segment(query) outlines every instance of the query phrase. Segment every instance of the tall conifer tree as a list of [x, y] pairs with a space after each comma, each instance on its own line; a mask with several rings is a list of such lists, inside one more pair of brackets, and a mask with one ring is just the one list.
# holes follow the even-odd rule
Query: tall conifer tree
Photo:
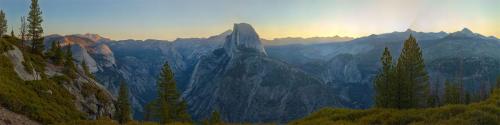
[[465, 97], [464, 104], [470, 104], [471, 102], [471, 96], [469, 92], [465, 91]]
[[0, 10], [0, 37], [2, 37], [7, 31], [7, 21], [5, 16], [5, 12], [4, 14], [3, 10]]
[[394, 102], [394, 91], [392, 88], [395, 86], [391, 84], [394, 83], [393, 78], [393, 70], [392, 57], [388, 48], [386, 47], [382, 55], [381, 60], [382, 68], [380, 72], [374, 82], [374, 86], [376, 91], [375, 99], [376, 107], [378, 107], [389, 108], [393, 106]]
[[147, 121], [152, 121], [157, 119], [159, 111], [158, 113], [158, 100], [154, 100], [148, 103], [144, 106], [144, 120]]
[[437, 107], [441, 105], [441, 102], [439, 96], [439, 81], [435, 83], [434, 86], [429, 89], [430, 90], [432, 90], [429, 95], [427, 102], [428, 102], [427, 106], [430, 107]]
[[51, 44], [51, 46], [49, 50], [47, 51], [45, 55], [50, 58], [53, 58], [55, 54], [56, 49], [58, 49], [56, 43], [56, 41], [53, 41]]
[[160, 110], [159, 114], [161, 123], [184, 122], [190, 122], [191, 120], [189, 115], [187, 111], [187, 106], [186, 102], [181, 99], [180, 95], [177, 91], [176, 84], [174, 77], [174, 75], [170, 68], [167, 61], [163, 67], [162, 71], [160, 75], [160, 79], [158, 81], [158, 86], [159, 90], [158, 91], [159, 100], [158, 101]]
[[123, 81], [121, 81], [118, 98], [117, 100], [116, 107], [116, 114], [115, 112], [116, 120], [121, 124], [126, 123], [132, 120], [131, 115], [132, 110], [131, 109], [129, 99], [128, 88], [125, 82]]
[[451, 81], [446, 80], [445, 85], [444, 102], [446, 104], [461, 104], [460, 89], [459, 85], [449, 82]]
[[75, 63], [74, 65], [73, 58], [71, 49], [71, 45], [68, 45], [66, 50], [65, 55], [64, 67], [63, 71], [65, 74], [66, 75], [73, 79], [77, 77], [77, 73]]
[[27, 25], [26, 20], [24, 16], [22, 16], [21, 19], [21, 25], [19, 30], [20, 34], [19, 34], [21, 39], [20, 44], [21, 48], [24, 49], [25, 47], [25, 43], [28, 38], [27, 37]]
[[404, 45], [396, 66], [396, 72], [398, 80], [397, 86], [400, 86], [396, 89], [399, 90], [396, 95], [401, 96], [397, 98], [398, 101], [397, 108], [402, 109], [423, 107], [426, 105], [426, 101], [425, 101], [428, 97], [429, 92], [428, 87], [429, 81], [429, 77], [426, 71], [425, 72], [425, 67], [421, 49], [418, 44], [416, 39], [411, 35], [409, 37], [406, 41], [405, 39]]
[[500, 76], [497, 76], [496, 81], [496, 88], [499, 89], [500, 89]]
[[31, 0], [32, 3], [31, 4], [29, 14], [27, 19], [29, 23], [28, 26], [28, 34], [31, 39], [32, 45], [32, 53], [43, 55], [42, 54], [44, 48], [44, 44], [43, 41], [44, 41], [42, 36], [44, 31], [43, 32], [42, 24], [43, 20], [42, 17], [42, 13], [38, 3], [38, 0]]
[[217, 111], [213, 111], [215, 112], [212, 112], [210, 119], [209, 119], [207, 124], [210, 125], [219, 125], [223, 124], [223, 123], [221, 119], [220, 113]]
[[16, 38], [13, 28], [11, 31], [11, 36], [12, 38]]
[[56, 46], [57, 49], [54, 50], [54, 62], [56, 65], [60, 65], [63, 64], [64, 60], [64, 53], [61, 46], [59, 41], [57, 41]]

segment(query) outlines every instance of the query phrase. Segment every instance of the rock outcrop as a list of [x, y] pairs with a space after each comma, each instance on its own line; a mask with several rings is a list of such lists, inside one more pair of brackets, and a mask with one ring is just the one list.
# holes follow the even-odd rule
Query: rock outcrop
[[[96, 119], [100, 117], [111, 117], [114, 112], [113, 96], [101, 85], [92, 78], [85, 73], [81, 65], [77, 65], [77, 74], [75, 79], [67, 80], [55, 81], [63, 84], [59, 84], [62, 85], [70, 93], [75, 97], [75, 105], [79, 111], [80, 111], [88, 115], [88, 119]], [[24, 57], [22, 53], [15, 45], [13, 51], [12, 49], [3, 54], [5, 55], [11, 60], [14, 65], [14, 70], [20, 78], [26, 81], [40, 80], [41, 78], [39, 74], [35, 70], [34, 73], [28, 73], [23, 65], [24, 61]], [[48, 77], [52, 77], [64, 75], [63, 70], [64, 66], [57, 66], [50, 63], [46, 63], [45, 71], [44, 72]], [[32, 65], [27, 63], [26, 65]]]
[[226, 39], [226, 41], [224, 45], [224, 48], [226, 52], [230, 57], [234, 57], [235, 55], [243, 53], [245, 54], [254, 53], [258, 54], [267, 55], [265, 50], [258, 35], [254, 29], [248, 24], [244, 23], [239, 23], [241, 24], [234, 24], [233, 31]]
[[[25, 71], [28, 69], [23, 65], [24, 59], [24, 57], [22, 52], [16, 47], [15, 46], [13, 50], [10, 50], [4, 53], [4, 55], [8, 57], [15, 66], [14, 65], [14, 70], [20, 78], [26, 81], [36, 80], [40, 80], [41, 78], [40, 73], [35, 71], [34, 69], [31, 69], [31, 71]], [[31, 64], [26, 64], [29, 65], [33, 65]]]
[[105, 70], [107, 68], [111, 68], [116, 66], [115, 58], [113, 53], [107, 44], [104, 43], [111, 41], [109, 39], [101, 37], [101, 36], [93, 34], [78, 34], [76, 35], [66, 35], [68, 36], [53, 35], [47, 36], [45, 40], [46, 49], [48, 49], [52, 42], [59, 42], [57, 43], [64, 47], [72, 45], [71, 47], [74, 59], [77, 61], [77, 64], [80, 64], [83, 60], [89, 68], [90, 72], [94, 73]]
[[232, 34], [227, 37], [224, 48], [217, 49], [207, 56], [201, 59], [197, 64], [193, 72], [189, 85], [183, 95], [189, 106], [190, 112], [194, 119], [199, 120], [206, 118], [214, 111], [218, 111], [222, 114], [222, 118], [227, 121], [234, 122], [284, 122], [301, 117], [322, 107], [329, 106], [337, 107], [342, 106], [342, 102], [329, 87], [317, 79], [308, 75], [304, 72], [285, 63], [268, 57], [260, 42], [257, 35], [251, 26], [247, 24], [235, 24]]
[[361, 73], [358, 68], [358, 63], [353, 55], [349, 54], [341, 54], [336, 56], [331, 60], [327, 62], [323, 65], [324, 69], [322, 73], [321, 72], [321, 77], [325, 83], [332, 82], [337, 82], [354, 83], [358, 83], [360, 82], [362, 78]]

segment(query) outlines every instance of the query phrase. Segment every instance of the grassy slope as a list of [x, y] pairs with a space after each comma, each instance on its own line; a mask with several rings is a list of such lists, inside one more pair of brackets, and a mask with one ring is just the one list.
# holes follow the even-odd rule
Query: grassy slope
[[[120, 124], [116, 121], [108, 119], [101, 119], [99, 120], [82, 120], [72, 121], [63, 123], [59, 123], [55, 125], [118, 125]], [[121, 125], [160, 125], [159, 123], [151, 122], [144, 122], [133, 121], [129, 122]], [[190, 123], [169, 123], [171, 124], [166, 124], [169, 125], [194, 125]]]
[[449, 105], [437, 108], [403, 110], [387, 109], [377, 109], [359, 110], [326, 108], [312, 114], [302, 119], [289, 123], [296, 125], [308, 125], [315, 124], [319, 125], [324, 124], [352, 124], [356, 125], [373, 124], [381, 124], [396, 125], [400, 124], [429, 125], [470, 125], [474, 124], [487, 125], [496, 125], [500, 124], [500, 89], [497, 89], [488, 100], [468, 105]]
[[[82, 118], [84, 115], [75, 108], [74, 98], [63, 86], [51, 79], [48, 79], [26, 82], [19, 78], [15, 72], [12, 64], [9, 58], [0, 53], [0, 104], [10, 110], [27, 116], [30, 118], [45, 124], [55, 123], [65, 121], [73, 120]], [[0, 48], [10, 48], [8, 46], [13, 45], [6, 41], [0, 40]], [[38, 60], [42, 62], [44, 60]]]

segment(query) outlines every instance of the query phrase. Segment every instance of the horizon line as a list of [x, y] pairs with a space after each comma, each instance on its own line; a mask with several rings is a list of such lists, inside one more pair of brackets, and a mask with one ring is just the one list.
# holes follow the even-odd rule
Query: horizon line
[[[345, 38], [356, 39], [366, 37], [373, 35], [380, 35], [399, 32], [400, 33], [410, 31], [418, 33], [440, 33], [442, 32], [448, 34], [462, 31], [466, 29], [472, 31], [472, 33], [482, 35], [486, 37], [493, 37], [497, 39], [500, 37], [493, 35], [487, 35], [476, 32], [473, 31], [475, 30], [470, 30], [470, 28], [464, 27], [460, 30], [449, 32], [441, 30], [442, 31], [428, 31], [430, 32], [422, 31], [417, 31], [410, 28], [408, 28], [405, 30], [397, 30], [390, 32], [374, 33], [368, 34], [370, 35], [351, 36], [339, 35], [319, 36], [312, 36], [308, 37], [300, 36], [286, 36], [282, 37], [266, 38], [260, 37], [261, 33], [260, 35], [258, 32], [260, 39], [265, 40], [271, 41], [279, 39], [294, 38], [304, 39], [317, 38], [330, 38], [334, 37]], [[81, 35], [97, 35], [104, 38], [109, 39], [113, 41], [134, 40], [139, 41], [155, 40], [164, 41], [170, 41], [172, 42], [181, 39], [204, 39], [220, 35], [226, 32], [231, 31], [232, 33], [232, 29], [228, 29], [223, 32], [213, 35], [206, 36], [200, 37], [192, 36], [194, 37], [177, 37], [173, 39], [162, 39], [154, 38], [136, 39], [132, 38], [118, 39], [113, 39], [112, 37], [108, 37], [105, 35], [97, 33], [89, 33], [91, 32], [83, 33], [75, 33], [65, 34], [53, 33], [45, 35], [44, 36], [58, 35], [62, 36]]]

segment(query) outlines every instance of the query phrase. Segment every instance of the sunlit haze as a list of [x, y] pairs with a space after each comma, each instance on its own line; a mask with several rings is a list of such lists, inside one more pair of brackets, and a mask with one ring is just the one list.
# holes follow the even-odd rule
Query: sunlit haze
[[[117, 40], [126, 39], [161, 39], [172, 40], [176, 38], [199, 37], [206, 37], [218, 34], [232, 28], [232, 23], [245, 22], [255, 27], [260, 36], [267, 39], [284, 37], [344, 36], [358, 37], [373, 34], [397, 31], [403, 31], [409, 28], [417, 31], [434, 32], [444, 31], [449, 32], [458, 31], [465, 27], [483, 35], [500, 37], [500, 0], [209, 0], [65, 0], [39, 0], [43, 13], [45, 34], [70, 34], [93, 33]], [[20, 17], [27, 14], [29, 6], [29, 0], [0, 0], [0, 8], [3, 8], [7, 16], [9, 32], [14, 25], [16, 33], [19, 26]]]

